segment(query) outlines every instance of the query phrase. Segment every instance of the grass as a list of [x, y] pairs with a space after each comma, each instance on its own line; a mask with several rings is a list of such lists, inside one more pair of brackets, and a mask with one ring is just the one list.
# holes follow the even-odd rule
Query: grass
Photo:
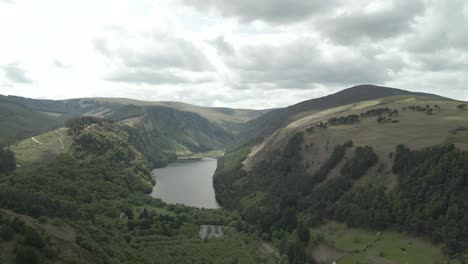
[[31, 111], [25, 108], [12, 103], [0, 102], [0, 144], [4, 144], [13, 142], [21, 138], [29, 137], [43, 132], [49, 130], [58, 124], [57, 118], [41, 113]]
[[[460, 103], [455, 101], [447, 101], [414, 96], [399, 96], [348, 105], [309, 114], [292, 122], [265, 140], [257, 152], [253, 151], [248, 159], [248, 167], [252, 167], [261, 160], [267, 159], [288, 142], [290, 136], [300, 131], [304, 132], [304, 145], [310, 146], [306, 151], [303, 147], [304, 164], [308, 169], [310, 174], [314, 173], [325, 160], [330, 156], [333, 149], [337, 144], [342, 144], [351, 139], [355, 146], [371, 146], [379, 157], [379, 165], [383, 170], [371, 169], [367, 175], [360, 180], [359, 184], [364, 186], [368, 184], [383, 185], [389, 190], [393, 189], [396, 185], [396, 178], [391, 170], [393, 163], [390, 157], [394, 152], [398, 144], [403, 144], [412, 149], [419, 149], [443, 143], [457, 143], [457, 147], [468, 148], [468, 131], [458, 131], [454, 133], [456, 129], [468, 123], [468, 111], [460, 111], [455, 107]], [[369, 110], [385, 107], [399, 110], [399, 116], [394, 118], [399, 120], [399, 123], [393, 123], [379, 124], [376, 117], [361, 118], [360, 122], [352, 125], [346, 125], [330, 126], [326, 129], [317, 129], [309, 133], [305, 131], [317, 122], [326, 121], [330, 118], [362, 113]], [[433, 106], [437, 104], [442, 110], [434, 110], [433, 115], [428, 115], [424, 112], [419, 112], [402, 109], [412, 105], [424, 106], [428, 105]]]
[[41, 143], [38, 143], [31, 138], [26, 139], [19, 142], [15, 145], [10, 147], [14, 153], [15, 152], [17, 163], [22, 166], [26, 166], [33, 163], [43, 161], [51, 161], [55, 159], [60, 154], [68, 149], [71, 143], [71, 137], [67, 133], [67, 129], [59, 129], [34, 137], [34, 138]]
[[[320, 236], [324, 238], [317, 243], [323, 244], [337, 251], [345, 254], [343, 258], [339, 259], [337, 263], [349, 264], [364, 263], [380, 263], [384, 264], [401, 263], [414, 264], [425, 263], [429, 264], [444, 263], [445, 259], [440, 246], [434, 245], [427, 241], [410, 237], [393, 231], [385, 231], [380, 233], [354, 228], [349, 228], [343, 224], [334, 222], [330, 222], [326, 224], [311, 230], [312, 237], [316, 238]], [[330, 259], [330, 263], [337, 259]]]
[[100, 102], [117, 103], [126, 105], [147, 106], [163, 106], [168, 107], [182, 111], [191, 112], [196, 113], [212, 121], [216, 122], [221, 125], [224, 125], [224, 123], [243, 123], [248, 121], [266, 112], [266, 110], [262, 110], [258, 111], [257, 110], [241, 109], [234, 109], [212, 108], [193, 105], [188, 104], [180, 102], [158, 102], [142, 101], [130, 99], [122, 98], [91, 98], [88, 100], [96, 100]]
[[199, 153], [194, 153], [186, 156], [180, 157], [178, 158], [181, 159], [192, 159], [211, 158], [218, 158], [223, 156], [224, 154], [224, 150], [213, 150], [211, 151]]
[[231, 171], [237, 168], [245, 159], [250, 151], [250, 150], [252, 146], [248, 145], [244, 145], [236, 148], [231, 151], [228, 151], [225, 156], [221, 173], [223, 173]]

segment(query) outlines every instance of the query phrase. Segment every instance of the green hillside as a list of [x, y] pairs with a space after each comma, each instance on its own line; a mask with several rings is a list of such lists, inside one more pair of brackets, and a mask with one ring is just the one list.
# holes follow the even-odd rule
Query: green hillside
[[360, 85], [343, 90], [334, 94], [319, 98], [308, 100], [285, 108], [275, 109], [266, 113], [258, 118], [249, 121], [242, 128], [240, 132], [244, 141], [252, 139], [263, 138], [270, 135], [278, 129], [292, 121], [312, 113], [345, 105], [382, 98], [396, 96], [410, 96], [427, 97], [437, 99], [445, 99], [440, 96], [431, 94], [417, 93], [399, 89], [369, 85]]
[[11, 144], [19, 139], [33, 136], [49, 130], [60, 125], [55, 118], [42, 113], [34, 112], [12, 103], [6, 102], [0, 100], [0, 144]]
[[[263, 135], [259, 140], [228, 150], [224, 158], [220, 160], [214, 180], [217, 198], [224, 207], [239, 211], [246, 221], [255, 225], [259, 231], [276, 243], [282, 253], [288, 255], [291, 263], [301, 263], [314, 257], [308, 253], [323, 249], [323, 243], [313, 244], [307, 229], [332, 221], [344, 222], [350, 227], [357, 227], [376, 232], [384, 230], [396, 230], [408, 237], [417, 236], [427, 238], [435, 244], [434, 249], [438, 255], [461, 261], [465, 257], [468, 246], [466, 193], [468, 189], [468, 150], [467, 137], [468, 112], [457, 108], [462, 103], [432, 95], [416, 94], [385, 88], [376, 88], [375, 96], [389, 92], [387, 97], [369, 98], [373, 96], [360, 94], [362, 87], [346, 90], [343, 94], [358, 92], [350, 99], [351, 104], [335, 105], [333, 98], [339, 94], [320, 99], [304, 108], [303, 112], [290, 111], [285, 122], [272, 132], [262, 131]], [[346, 263], [374, 263], [375, 250], [350, 256]], [[401, 263], [399, 259], [388, 256], [375, 263]], [[423, 263], [423, 258], [408, 258], [408, 263]], [[267, 114], [249, 123], [259, 122], [270, 114]], [[439, 243], [443, 244], [442, 249], [437, 249]], [[286, 247], [284, 239], [290, 242]]]
[[[25, 133], [15, 136], [8, 150], [2, 150], [0, 162], [8, 162], [0, 178], [0, 264], [21, 260], [25, 263], [311, 263], [461, 263], [467, 262], [468, 236], [468, 198], [468, 112], [461, 107], [464, 103], [429, 94], [414, 93], [396, 89], [364, 85], [351, 88], [326, 97], [310, 100], [287, 108], [263, 111], [200, 107], [170, 102], [144, 102], [126, 99], [79, 99], [59, 101], [35, 100], [16, 97], [1, 97], [0, 104], [6, 112], [0, 124], [12, 125], [2, 137], [7, 139], [11, 131]], [[220, 156], [213, 182], [218, 200], [224, 209], [210, 210], [170, 205], [149, 197], [154, 181], [150, 173], [151, 169], [166, 165], [178, 157], [201, 157], [205, 155]], [[225, 236], [218, 240], [199, 240], [198, 232], [201, 225], [219, 225], [225, 227]]]
[[119, 122], [134, 128], [139, 128], [136, 132], [145, 139], [140, 142], [133, 142], [146, 154], [153, 157], [154, 165], [158, 167], [166, 164], [177, 156], [185, 156], [200, 152], [224, 149], [235, 140], [236, 135], [243, 123], [268, 111], [262, 111], [239, 109], [201, 107], [182, 103], [170, 102], [147, 102], [128, 99], [99, 98], [93, 99], [49, 100], [40, 100], [11, 96], [0, 96], [0, 124], [2, 128], [0, 132], [0, 144], [12, 144], [20, 140], [29, 138], [29, 143], [33, 142], [31, 137], [62, 127], [67, 119], [83, 116], [91, 116], [100, 117]]
[[[67, 142], [58, 157], [48, 162], [32, 162], [8, 174], [0, 174], [0, 241], [0, 260], [4, 263], [184, 263], [276, 263], [275, 258], [263, 249], [262, 243], [251, 234], [237, 231], [236, 224], [245, 224], [238, 215], [224, 210], [197, 209], [178, 205], [167, 205], [161, 201], [148, 196], [154, 182], [150, 173], [150, 157], [145, 156], [133, 142], [144, 141], [134, 128], [97, 118], [86, 117], [67, 121], [67, 130], [56, 131], [36, 137], [43, 145], [43, 149], [56, 149], [54, 134], [63, 132]], [[216, 225], [224, 227], [224, 238], [203, 240], [198, 237], [200, 225]], [[37, 147], [24, 140], [15, 150], [19, 160], [36, 158], [31, 148]]]

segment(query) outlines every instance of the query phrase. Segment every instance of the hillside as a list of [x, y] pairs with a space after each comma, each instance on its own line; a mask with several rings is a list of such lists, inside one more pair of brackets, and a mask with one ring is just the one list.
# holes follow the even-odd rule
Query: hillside
[[143, 101], [131, 99], [121, 98], [89, 98], [83, 100], [88, 101], [92, 101], [109, 103], [113, 103], [125, 105], [144, 106], [163, 106], [172, 108], [178, 110], [188, 112], [196, 113], [208, 119], [216, 122], [220, 124], [239, 123], [243, 123], [256, 118], [271, 110], [259, 110], [239, 109], [208, 107], [204, 107], [193, 105], [188, 104], [180, 102], [159, 102]]
[[40, 100], [11, 96], [0, 96], [0, 124], [3, 128], [0, 133], [0, 144], [12, 144], [21, 139], [26, 139], [62, 127], [67, 119], [82, 116], [90, 116], [106, 118], [139, 129], [138, 133], [145, 138], [144, 142], [133, 142], [142, 148], [147, 154], [151, 153], [156, 161], [153, 166], [162, 166], [177, 156], [185, 156], [200, 152], [223, 149], [235, 141], [235, 137], [243, 123], [268, 111], [263, 111], [239, 109], [201, 107], [182, 103], [170, 102], [147, 102], [128, 99], [99, 98], [93, 99], [47, 100]]
[[21, 106], [1, 100], [4, 98], [0, 97], [0, 145], [3, 144], [12, 143], [19, 139], [33, 136], [49, 130], [55, 127], [59, 126], [60, 122], [57, 121], [56, 118], [39, 112], [35, 112]]
[[[293, 264], [317, 257], [317, 247], [331, 251], [330, 245], [319, 239], [309, 237], [304, 230], [334, 221], [346, 223], [350, 227], [358, 227], [373, 231], [397, 230], [407, 235], [429, 237], [433, 243], [443, 243], [443, 253], [462, 260], [468, 245], [466, 193], [467, 189], [468, 139], [468, 112], [457, 107], [463, 103], [433, 95], [417, 94], [389, 88], [360, 86], [323, 98], [305, 102], [278, 112], [284, 114], [259, 134], [258, 140], [229, 149], [219, 164], [214, 180], [217, 197], [223, 206], [240, 212], [246, 221], [256, 225], [259, 230], [273, 237], [282, 232], [288, 232], [296, 242], [291, 245], [296, 250], [284, 249]], [[380, 258], [383, 263], [399, 263], [389, 257], [360, 253], [349, 258], [358, 261], [368, 261], [372, 258]], [[247, 123], [259, 125], [261, 120], [265, 121], [273, 112]], [[373, 93], [364, 93], [369, 89], [375, 89]]]
[[258, 118], [248, 121], [242, 128], [240, 133], [243, 139], [251, 139], [264, 138], [283, 126], [294, 120], [312, 113], [345, 105], [382, 98], [393, 96], [417, 96], [430, 97], [439, 99], [443, 99], [441, 96], [421, 93], [417, 93], [399, 89], [369, 85], [360, 85], [343, 90], [334, 94], [319, 98], [308, 100], [285, 108], [275, 109], [266, 113]]
[[[263, 250], [262, 244], [251, 234], [239, 232], [234, 226], [238, 223], [246, 225], [238, 215], [222, 210], [197, 209], [178, 205], [167, 205], [160, 200], [149, 197], [154, 181], [150, 173], [151, 163], [164, 161], [153, 161], [154, 157], [146, 156], [134, 142], [146, 141], [135, 129], [115, 122], [97, 118], [83, 117], [68, 121], [65, 129], [37, 136], [36, 140], [44, 144], [40, 146], [24, 141], [15, 150], [19, 160], [36, 157], [35, 153], [49, 148], [56, 149], [56, 139], [53, 134], [59, 133], [65, 141], [60, 155], [46, 162], [36, 160], [18, 168], [14, 172], [0, 173], [0, 263], [185, 263], [274, 263], [275, 258]], [[225, 227], [223, 239], [207, 239], [203, 242], [198, 236], [200, 225], [216, 225]], [[43, 146], [40, 150], [31, 150]]]

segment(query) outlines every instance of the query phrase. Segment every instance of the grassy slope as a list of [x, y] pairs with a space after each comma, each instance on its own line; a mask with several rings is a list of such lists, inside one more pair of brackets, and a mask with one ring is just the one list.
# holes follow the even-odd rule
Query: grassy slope
[[444, 99], [440, 96], [413, 92], [392, 88], [369, 85], [360, 85], [343, 90], [334, 94], [301, 102], [297, 104], [284, 108], [279, 109], [275, 109], [257, 118], [246, 123], [241, 129], [240, 134], [242, 135], [241, 140], [248, 140], [267, 137], [283, 126], [299, 118], [304, 116], [304, 113], [320, 112], [326, 109], [330, 109], [339, 107], [345, 105], [387, 97], [394, 96], [424, 96], [433, 98]]
[[[26, 215], [15, 213], [9, 210], [0, 209], [0, 216], [7, 218], [17, 218], [25, 222], [25, 225], [39, 231], [45, 237], [57, 248], [59, 252], [54, 261], [54, 263], [70, 263], [69, 260], [78, 258], [80, 256], [91, 261], [98, 261], [96, 258], [92, 257], [89, 253], [82, 249], [75, 243], [76, 235], [76, 231], [68, 224], [57, 218], [52, 219], [52, 218], [43, 217], [39, 220]], [[3, 242], [0, 248], [0, 254], [6, 263], [14, 263], [14, 255], [15, 245], [19, 243], [24, 238], [17, 233], [11, 241]], [[2, 263], [0, 257], [0, 263]]]
[[269, 110], [258, 110], [240, 109], [218, 108], [214, 108], [204, 107], [178, 102], [161, 102], [141, 101], [132, 99], [120, 98], [91, 98], [88, 100], [95, 100], [100, 102], [115, 103], [127, 105], [144, 106], [164, 106], [183, 111], [196, 113], [208, 119], [216, 122], [222, 124], [227, 122], [230, 123], [242, 123], [255, 118], [268, 111]]
[[[290, 136], [302, 130], [305, 134], [303, 149], [304, 162], [310, 173], [314, 172], [330, 155], [335, 145], [343, 143], [348, 140], [352, 140], [358, 146], [368, 145], [373, 147], [380, 159], [383, 168], [378, 174], [375, 169], [369, 172], [380, 177], [374, 178], [378, 182], [383, 182], [390, 187], [396, 183], [391, 170], [391, 162], [390, 155], [398, 144], [404, 144], [413, 149], [418, 149], [446, 142], [455, 143], [461, 148], [467, 148], [468, 132], [463, 131], [453, 134], [454, 130], [468, 124], [468, 111], [459, 111], [455, 109], [458, 102], [414, 96], [398, 96], [383, 99], [363, 102], [325, 110], [313, 113], [288, 124], [251, 150], [249, 157], [245, 162], [246, 168], [250, 168], [257, 162], [267, 158], [277, 149], [282, 149]], [[316, 129], [311, 133], [305, 131], [317, 122], [326, 121], [330, 118], [358, 114], [372, 109], [387, 107], [401, 111], [397, 118], [401, 123], [393, 124], [378, 124], [375, 117], [364, 118], [358, 123], [351, 125], [330, 126], [326, 129]], [[432, 117], [424, 113], [407, 110], [403, 112], [402, 108], [412, 105], [427, 105], [433, 105], [437, 104], [441, 106], [441, 111], [435, 111]], [[368, 181], [369, 177], [362, 179], [362, 181]], [[305, 145], [311, 146], [306, 150]]]
[[10, 147], [15, 153], [18, 165], [25, 166], [38, 162], [47, 161], [53, 161], [59, 155], [65, 151], [70, 147], [71, 141], [71, 137], [67, 133], [67, 129], [62, 128], [40, 135], [33, 137], [41, 143], [38, 143], [31, 138], [25, 139]]
[[[377, 233], [355, 228], [349, 228], [342, 224], [331, 222], [311, 230], [312, 240], [319, 244], [311, 243], [310, 252], [323, 263], [330, 263], [339, 259], [338, 263], [348, 264], [363, 263], [377, 263], [388, 264], [405, 263], [412, 264], [425, 263], [429, 264], [444, 263], [444, 257], [441, 253], [440, 247], [433, 245], [425, 240], [412, 238], [392, 231], [388, 231]], [[367, 250], [363, 251], [368, 245], [372, 245]], [[323, 237], [323, 239], [317, 239], [317, 237]], [[403, 247], [407, 252], [402, 251]]]
[[36, 135], [48, 130], [59, 125], [55, 117], [45, 114], [31, 111], [25, 108], [15, 104], [6, 102], [0, 102], [0, 144], [5, 143], [11, 143], [15, 141], [19, 138], [24, 138]]

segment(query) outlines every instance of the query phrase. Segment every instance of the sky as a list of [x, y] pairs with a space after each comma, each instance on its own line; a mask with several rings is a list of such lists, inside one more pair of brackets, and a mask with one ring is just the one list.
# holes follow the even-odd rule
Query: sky
[[60, 99], [90, 97], [122, 97], [155, 101], [177, 101], [206, 106], [262, 109], [287, 106], [301, 101], [326, 95], [359, 84], [375, 84], [415, 91], [434, 93], [461, 100], [468, 100], [468, 1], [462, 0], [180, 0], [0, 0], [0, 94], [35, 98]]

